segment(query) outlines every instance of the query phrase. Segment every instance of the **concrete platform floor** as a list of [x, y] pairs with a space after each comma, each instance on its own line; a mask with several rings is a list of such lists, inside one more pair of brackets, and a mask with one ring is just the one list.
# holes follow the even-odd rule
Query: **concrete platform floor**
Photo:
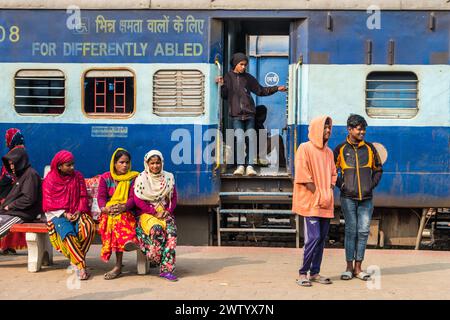
[[302, 300], [321, 299], [450, 299], [450, 251], [376, 250], [367, 250], [364, 266], [375, 270], [377, 275], [373, 281], [365, 282], [358, 279], [343, 282], [339, 277], [345, 266], [343, 249], [325, 249], [321, 273], [330, 277], [335, 282], [331, 285], [314, 284], [311, 288], [300, 287], [295, 282], [302, 253], [302, 249], [239, 247], [198, 247], [182, 246], [177, 249], [177, 274], [180, 278], [179, 282], [172, 283], [159, 278], [157, 269], [152, 269], [148, 275], [136, 275], [136, 253], [124, 253], [124, 275], [118, 279], [107, 281], [103, 279], [103, 274], [113, 267], [113, 262], [104, 263], [99, 259], [100, 245], [96, 244], [91, 247], [87, 261], [92, 276], [90, 280], [80, 282], [67, 269], [69, 263], [60, 253], [55, 254], [55, 264], [36, 273], [28, 273], [26, 251], [21, 251], [15, 256], [0, 256], [0, 299], [145, 299], [192, 300], [215, 299], [260, 300], [271, 299], [275, 300], [296, 299]]

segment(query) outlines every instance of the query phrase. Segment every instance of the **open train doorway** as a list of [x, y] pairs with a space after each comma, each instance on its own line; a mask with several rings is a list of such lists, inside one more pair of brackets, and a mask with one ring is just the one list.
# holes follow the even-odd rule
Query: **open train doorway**
[[[279, 86], [287, 86], [289, 66], [289, 42], [290, 20], [226, 20], [224, 24], [224, 49], [223, 72], [225, 74], [232, 69], [230, 61], [234, 53], [242, 51], [249, 59], [246, 72], [255, 77], [259, 84], [264, 87]], [[286, 161], [287, 157], [286, 151], [287, 135], [287, 92], [278, 92], [269, 96], [258, 96], [251, 93], [256, 106], [255, 127], [257, 136], [256, 143], [256, 156], [253, 160], [255, 169], [258, 173], [256, 177], [265, 176], [288, 176]], [[225, 149], [225, 164], [222, 169], [222, 175], [232, 175], [237, 166], [237, 144], [231, 146], [228, 140]], [[229, 104], [226, 99], [223, 103], [222, 120], [222, 125], [224, 136], [227, 129], [233, 129], [232, 119], [229, 115]], [[231, 157], [228, 152], [232, 148], [234, 148]]]
[[[216, 210], [216, 240], [218, 245], [246, 245], [250, 243], [268, 245], [273, 244], [299, 247], [300, 239], [300, 224], [298, 216], [292, 214], [291, 208], [292, 200], [292, 184], [287, 144], [290, 140], [288, 136], [288, 91], [279, 91], [267, 96], [252, 95], [256, 108], [255, 121], [257, 158], [249, 159], [254, 165], [256, 175], [249, 174], [247, 165], [244, 175], [234, 174], [238, 166], [236, 155], [243, 149], [238, 149], [234, 139], [230, 139], [226, 131], [230, 130], [236, 134], [229, 110], [230, 106], [229, 99], [223, 101], [222, 118], [221, 127], [225, 138], [224, 163], [221, 170], [220, 201]], [[223, 21], [223, 75], [232, 70], [230, 59], [237, 52], [244, 53], [248, 59], [246, 72], [253, 76], [262, 87], [287, 87], [290, 69], [290, 35], [292, 28], [292, 21], [287, 19], [250, 19], [243, 20], [231, 19]], [[233, 149], [231, 157], [227, 151]]]

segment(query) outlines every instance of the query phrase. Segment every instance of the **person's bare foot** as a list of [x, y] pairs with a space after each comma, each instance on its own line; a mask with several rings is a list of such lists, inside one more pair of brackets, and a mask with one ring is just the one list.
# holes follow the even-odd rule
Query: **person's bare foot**
[[353, 262], [351, 261], [347, 261], [346, 273], [347, 272], [351, 272], [353, 275], [354, 271]]
[[354, 276], [355, 276], [361, 273], [362, 271], [361, 263], [362, 264], [360, 261], [355, 261], [355, 265], [353, 269], [353, 272]]

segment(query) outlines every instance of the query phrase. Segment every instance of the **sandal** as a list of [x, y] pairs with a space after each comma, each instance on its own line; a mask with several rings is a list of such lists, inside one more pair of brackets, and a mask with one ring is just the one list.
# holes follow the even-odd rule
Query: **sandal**
[[165, 273], [160, 273], [160, 275], [159, 276], [173, 282], [178, 281], [178, 279], [173, 273], [169, 272], [163, 272]]
[[306, 278], [301, 278], [303, 279], [296, 279], [296, 283], [301, 286], [306, 287], [311, 287], [312, 285], [311, 281], [310, 280]]
[[12, 248], [9, 248], [4, 251], [7, 251], [7, 254], [16, 255], [17, 255], [17, 254], [16, 250]]
[[355, 277], [361, 280], [366, 281], [370, 280], [371, 276], [371, 275], [363, 271], [359, 272], [358, 274], [354, 274]]
[[128, 241], [124, 246], [124, 250], [128, 252], [133, 251], [140, 249], [139, 245], [132, 241]]
[[340, 279], [343, 280], [351, 280], [353, 277], [353, 273], [350, 271], [346, 271], [342, 273]]
[[90, 278], [90, 274], [84, 269], [80, 270], [77, 270], [77, 275], [80, 281], [81, 279], [81, 281], [88, 280]]
[[310, 276], [309, 280], [312, 282], [317, 282], [321, 284], [331, 284], [333, 283], [330, 278], [323, 276], [317, 275], [313, 275], [315, 276]]
[[0, 253], [2, 255], [16, 255], [17, 253], [15, 249], [8, 248], [4, 250], [1, 250]]
[[111, 271], [104, 274], [104, 279], [106, 280], [110, 280], [118, 278], [123, 273], [119, 272], [113, 272]]

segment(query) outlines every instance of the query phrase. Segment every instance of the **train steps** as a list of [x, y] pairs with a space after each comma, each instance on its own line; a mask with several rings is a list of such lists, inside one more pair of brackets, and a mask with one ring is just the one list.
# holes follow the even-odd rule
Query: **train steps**
[[[221, 247], [224, 234], [235, 234], [240, 235], [240, 242], [247, 241], [246, 245], [251, 245], [257, 242], [264, 243], [272, 241], [279, 241], [276, 243], [281, 243], [287, 239], [285, 235], [290, 235], [289, 240], [294, 238], [297, 249], [300, 246], [299, 217], [291, 212], [292, 199], [292, 182], [290, 177], [286, 174], [250, 177], [244, 176], [234, 176], [230, 174], [222, 176], [220, 198], [220, 203], [216, 210], [217, 245]], [[249, 233], [254, 235], [253, 238], [242, 236]]]

